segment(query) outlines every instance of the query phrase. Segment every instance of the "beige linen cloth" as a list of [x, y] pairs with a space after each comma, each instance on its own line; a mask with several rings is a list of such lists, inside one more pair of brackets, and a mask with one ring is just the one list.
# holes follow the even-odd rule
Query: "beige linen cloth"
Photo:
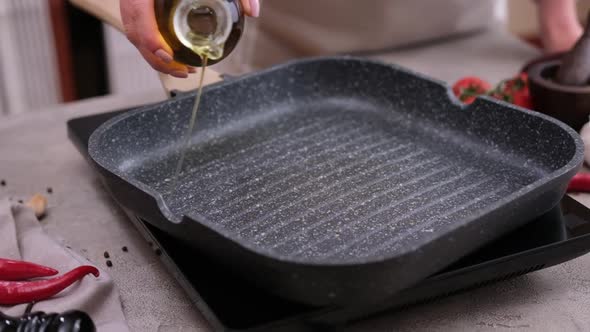
[[[0, 257], [10, 259], [23, 260], [51, 267], [57, 269], [61, 274], [82, 265], [92, 265], [98, 267], [67, 248], [63, 248], [60, 244], [46, 234], [32, 210], [22, 205], [7, 199], [0, 198]], [[81, 310], [90, 315], [99, 332], [105, 331], [112, 332], [129, 332], [122, 310], [118, 293], [113, 281], [104, 271], [99, 269], [100, 273], [99, 279], [90, 274], [52, 298], [35, 304], [32, 311], [43, 311], [47, 313], [59, 313], [70, 310]], [[0, 311], [11, 316], [22, 316], [27, 305], [23, 304], [11, 307], [0, 307]]]

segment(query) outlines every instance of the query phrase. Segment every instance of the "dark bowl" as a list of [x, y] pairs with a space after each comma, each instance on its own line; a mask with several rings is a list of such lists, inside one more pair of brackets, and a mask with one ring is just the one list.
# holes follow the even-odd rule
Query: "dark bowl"
[[546, 114], [563, 122], [578, 132], [589, 121], [590, 109], [590, 85], [584, 86], [570, 86], [559, 84], [553, 80], [561, 63], [560, 59], [550, 61], [540, 62], [533, 65], [528, 68], [530, 91], [534, 109], [539, 112]]

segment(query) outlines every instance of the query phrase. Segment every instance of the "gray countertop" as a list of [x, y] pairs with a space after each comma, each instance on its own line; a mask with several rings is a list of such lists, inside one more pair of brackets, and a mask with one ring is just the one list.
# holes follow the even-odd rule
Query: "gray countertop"
[[[114, 265], [108, 271], [116, 282], [128, 322], [133, 331], [155, 331], [162, 328], [171, 331], [210, 331], [202, 315], [195, 308], [149, 246], [103, 189], [95, 173], [67, 139], [66, 121], [75, 117], [108, 111], [165, 99], [162, 90], [127, 96], [98, 98], [16, 117], [0, 119], [0, 178], [7, 180], [7, 187], [0, 187], [0, 197], [26, 198], [37, 192], [45, 192], [47, 187], [52, 187], [54, 193], [48, 194], [49, 212], [43, 223], [47, 231], [98, 265], [105, 265], [104, 251], [109, 251]], [[561, 265], [403, 312], [386, 315], [350, 327], [349, 331], [442, 330], [484, 331], [505, 329], [516, 330], [553, 331], [559, 330], [590, 331], [590, 254]], [[475, 74], [494, 82], [513, 75], [524, 62], [537, 55], [534, 50], [499, 32], [491, 32], [462, 40], [381, 55], [379, 59], [397, 63], [449, 82], [461, 76]], [[590, 206], [590, 197], [581, 194], [578, 199]], [[121, 251], [122, 245], [129, 248], [128, 254]]]

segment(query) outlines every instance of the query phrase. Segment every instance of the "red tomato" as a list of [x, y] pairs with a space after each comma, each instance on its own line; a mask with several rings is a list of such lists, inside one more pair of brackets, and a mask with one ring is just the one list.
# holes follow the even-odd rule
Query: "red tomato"
[[487, 82], [477, 77], [466, 77], [461, 79], [454, 84], [452, 88], [453, 92], [458, 99], [467, 104], [471, 103], [475, 100], [477, 96], [487, 93], [491, 89], [491, 85]]

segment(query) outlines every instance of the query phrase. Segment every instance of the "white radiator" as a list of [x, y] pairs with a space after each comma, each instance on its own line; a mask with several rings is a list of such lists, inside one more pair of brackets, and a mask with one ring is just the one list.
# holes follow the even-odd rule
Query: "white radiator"
[[23, 112], [42, 109], [60, 102], [60, 89], [53, 35], [49, 10], [48, 1], [30, 0], [0, 0], [0, 112], [7, 114]]

